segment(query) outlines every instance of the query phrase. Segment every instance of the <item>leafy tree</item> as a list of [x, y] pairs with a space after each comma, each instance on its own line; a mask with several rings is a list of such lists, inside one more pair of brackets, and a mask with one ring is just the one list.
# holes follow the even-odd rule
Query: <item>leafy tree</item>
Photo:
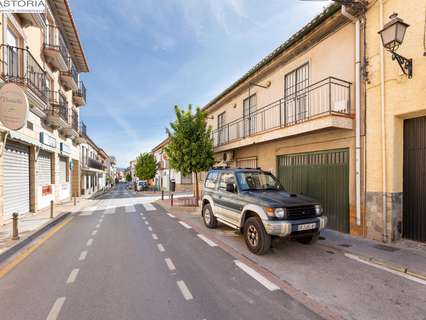
[[126, 181], [128, 182], [132, 181], [132, 178], [130, 174], [127, 174], [126, 177]]
[[211, 136], [211, 128], [207, 126], [206, 118], [206, 114], [199, 109], [201, 108], [197, 108], [194, 114], [190, 104], [187, 111], [180, 109], [179, 106], [175, 106], [176, 120], [170, 124], [171, 129], [166, 129], [169, 136], [169, 142], [165, 149], [169, 159], [169, 163], [170, 167], [180, 172], [184, 176], [195, 172], [195, 196], [198, 204], [199, 197], [198, 173], [208, 170], [214, 164], [213, 149], [213, 142]]
[[138, 157], [136, 162], [135, 169], [135, 173], [137, 177], [141, 180], [146, 180], [153, 179], [155, 176], [157, 172], [158, 165], [154, 156], [152, 153], [141, 153]]

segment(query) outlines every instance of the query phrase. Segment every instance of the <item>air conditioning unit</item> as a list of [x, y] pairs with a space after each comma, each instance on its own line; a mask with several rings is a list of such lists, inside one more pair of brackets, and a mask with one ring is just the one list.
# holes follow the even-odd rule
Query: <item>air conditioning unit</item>
[[234, 159], [234, 151], [228, 151], [223, 153], [223, 161], [228, 162], [233, 161]]

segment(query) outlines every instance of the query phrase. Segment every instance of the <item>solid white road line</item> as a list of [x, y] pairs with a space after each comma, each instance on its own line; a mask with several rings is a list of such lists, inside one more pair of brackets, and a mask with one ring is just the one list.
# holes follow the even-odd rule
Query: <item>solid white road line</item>
[[160, 252], [164, 252], [165, 250], [162, 244], [157, 244], [157, 246]]
[[79, 216], [90, 216], [94, 213], [93, 212], [89, 212], [91, 211], [88, 212], [80, 213]]
[[59, 297], [55, 302], [46, 319], [47, 320], [56, 320], [58, 317], [61, 309], [66, 299], [65, 297]]
[[66, 283], [68, 284], [73, 283], [74, 283], [79, 272], [79, 269], [77, 268], [73, 270], [72, 270], [68, 278]]
[[264, 286], [269, 290], [271, 291], [275, 291], [280, 289], [279, 287], [267, 279], [259, 273], [245, 264], [240, 261], [236, 260], [234, 260], [235, 264], [241, 269], [245, 272]]
[[184, 222], [180, 221], [179, 222], [180, 224], [187, 229], [191, 229], [191, 226], [190, 226]]
[[169, 213], [167, 213], [168, 216], [172, 218], [176, 218], [175, 217], [173, 214]]
[[186, 301], [187, 300], [192, 300], [193, 298], [192, 294], [191, 293], [186, 285], [184, 281], [180, 280], [181, 281], [177, 281], [177, 284], [182, 294]]
[[148, 230], [151, 231], [153, 230], [152, 227], [148, 227]]
[[88, 251], [82, 251], [79, 258], [79, 261], [82, 261], [86, 259]]
[[407, 279], [418, 283], [424, 285], [426, 285], [426, 280], [423, 280], [414, 276], [412, 276], [408, 274], [394, 270], [385, 266], [380, 265], [373, 262], [367, 261], [363, 259], [358, 256], [348, 253], [345, 253], [345, 256], [351, 259], [362, 263], [382, 270], [386, 271], [395, 275], [397, 275]]
[[198, 237], [205, 242], [210, 246], [212, 247], [216, 247], [217, 245], [217, 244], [203, 235], [201, 234], [197, 234]]
[[97, 234], [97, 230], [93, 230], [95, 231], [92, 231], [92, 236], [93, 236]]
[[171, 259], [169, 258], [165, 258], [165, 261], [170, 271], [172, 271], [176, 270], [176, 268]]
[[100, 226], [100, 224], [98, 224], [94, 227], [97, 228], [101, 227]]
[[156, 234], [152, 234], [152, 238], [155, 240], [158, 240], [158, 238]]
[[150, 203], [146, 203], [144, 204], [143, 205], [144, 209], [147, 211], [152, 211], [156, 210], [155, 206], [154, 206]]
[[93, 239], [92, 238], [88, 240], [86, 244], [87, 246], [91, 246], [93, 243]]

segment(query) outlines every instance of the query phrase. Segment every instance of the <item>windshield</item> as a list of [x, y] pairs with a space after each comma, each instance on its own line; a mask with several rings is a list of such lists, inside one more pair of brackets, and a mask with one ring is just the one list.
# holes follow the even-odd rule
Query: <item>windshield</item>
[[254, 190], [280, 190], [285, 191], [285, 190], [277, 179], [273, 175], [269, 173], [253, 171], [254, 172], [237, 172], [236, 174], [238, 183], [241, 191]]

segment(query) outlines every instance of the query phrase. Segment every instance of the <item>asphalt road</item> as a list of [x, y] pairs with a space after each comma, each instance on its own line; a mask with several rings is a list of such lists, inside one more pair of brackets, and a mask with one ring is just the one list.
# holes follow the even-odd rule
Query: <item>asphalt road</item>
[[9, 320], [48, 319], [145, 319], [200, 319], [320, 319], [320, 317], [282, 291], [278, 286], [226, 252], [214, 243], [156, 205], [149, 202], [150, 198], [137, 197], [122, 186], [103, 196], [95, 205], [76, 215], [62, 228], [0, 280], [0, 318]]

